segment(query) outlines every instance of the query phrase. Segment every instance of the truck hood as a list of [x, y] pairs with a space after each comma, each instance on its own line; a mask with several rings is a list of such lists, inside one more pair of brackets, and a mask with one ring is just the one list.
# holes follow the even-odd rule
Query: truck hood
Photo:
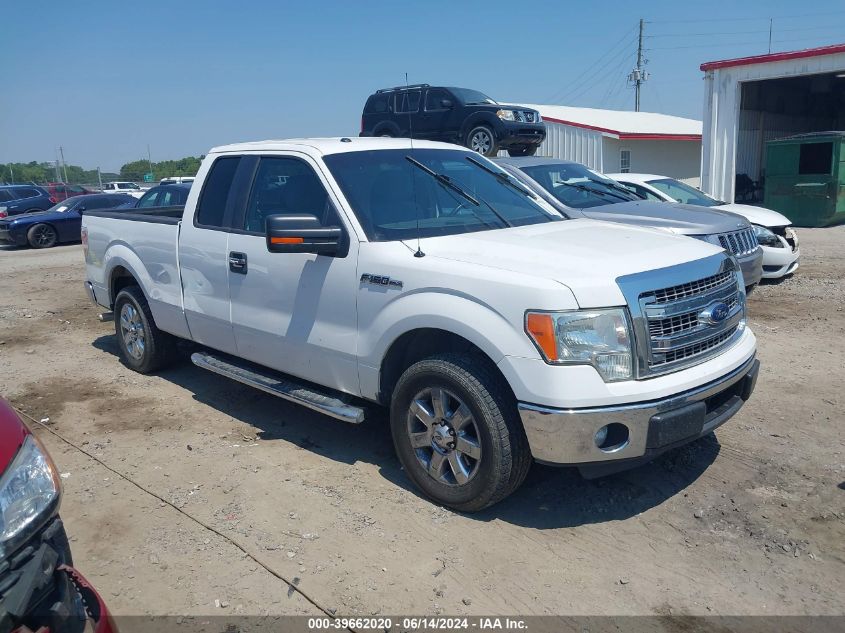
[[581, 307], [602, 307], [624, 305], [625, 300], [616, 282], [617, 277], [645, 271], [659, 269], [704, 258], [721, 252], [720, 248], [705, 242], [649, 229], [581, 219], [423, 239], [420, 244], [423, 252], [428, 256], [504, 270], [528, 276], [554, 280], [570, 289]]
[[711, 208], [675, 203], [649, 201], [648, 200], [618, 203], [580, 210], [586, 217], [597, 220], [616, 222], [658, 229], [682, 235], [700, 235], [730, 232], [746, 227], [746, 223], [733, 214]]
[[748, 205], [733, 203], [728, 203], [713, 208], [742, 216], [747, 219], [750, 223], [760, 225], [766, 227], [778, 227], [791, 225], [791, 221], [785, 216], [778, 212], [765, 208]]

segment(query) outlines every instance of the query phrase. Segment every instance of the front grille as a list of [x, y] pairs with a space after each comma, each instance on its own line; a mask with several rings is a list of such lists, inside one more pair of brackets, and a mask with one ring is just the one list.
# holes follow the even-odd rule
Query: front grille
[[536, 122], [536, 116], [533, 111], [525, 110], [514, 110], [514, 118], [516, 122], [521, 122], [532, 123]]
[[[640, 292], [638, 301], [644, 327], [641, 331], [648, 342], [639, 348], [641, 357], [639, 376], [646, 377], [674, 371], [699, 362], [717, 353], [719, 349], [733, 340], [740, 330], [745, 311], [743, 291], [732, 263], [726, 262], [729, 268], [718, 273], [681, 284]], [[717, 322], [713, 318], [713, 307], [723, 303], [727, 308], [727, 316]]]
[[666, 353], [663, 362], [670, 363], [694, 357], [704, 353], [720, 345], [731, 338], [736, 329], [736, 325], [734, 327], [715, 336], [691, 345], [686, 346], [678, 350]]
[[753, 229], [749, 228], [734, 232], [720, 234], [717, 236], [720, 244], [725, 250], [733, 255], [738, 257], [746, 255], [752, 252], [759, 246], [755, 235]]
[[699, 280], [654, 291], [655, 299], [655, 303], [663, 303], [675, 301], [688, 297], [704, 293], [710, 290], [724, 285], [735, 279], [735, 274], [731, 271], [727, 271]]

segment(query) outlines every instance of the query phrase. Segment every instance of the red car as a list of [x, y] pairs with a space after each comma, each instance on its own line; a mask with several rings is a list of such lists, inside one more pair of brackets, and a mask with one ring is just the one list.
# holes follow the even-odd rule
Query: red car
[[48, 191], [50, 198], [54, 204], [61, 202], [73, 196], [95, 193], [94, 191], [90, 191], [78, 185], [73, 185], [62, 183], [49, 183], [43, 187]]
[[61, 488], [59, 474], [48, 453], [7, 402], [0, 398], [0, 633], [116, 633], [116, 628], [101, 597], [73, 566], [68, 540], [58, 512], [61, 498]]

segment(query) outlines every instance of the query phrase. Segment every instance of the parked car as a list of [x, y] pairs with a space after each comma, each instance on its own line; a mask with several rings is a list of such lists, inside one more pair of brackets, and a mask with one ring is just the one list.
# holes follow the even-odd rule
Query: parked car
[[679, 203], [671, 204], [646, 200], [607, 177], [579, 163], [550, 158], [531, 157], [527, 158], [499, 158], [495, 161], [553, 204], [563, 205], [562, 212], [569, 217], [581, 217], [654, 228], [706, 241], [721, 247], [736, 257], [742, 271], [747, 292], [759, 282], [762, 274], [762, 253], [749, 222], [733, 214]]
[[48, 183], [45, 187], [54, 203], [57, 203], [65, 200], [71, 197], [88, 194], [93, 192], [79, 185], [74, 185], [63, 183]]
[[57, 201], [52, 199], [47, 191], [43, 187], [32, 185], [6, 185], [0, 187], [0, 218], [26, 213], [46, 210], [53, 206]]
[[533, 155], [546, 136], [546, 130], [539, 112], [528, 108], [502, 105], [479, 91], [463, 88], [431, 86], [427, 83], [379, 90], [368, 98], [363, 111], [360, 136], [409, 137], [460, 144], [487, 156], [494, 156], [500, 150], [507, 150], [512, 157]]
[[46, 211], [19, 215], [0, 221], [0, 243], [7, 243], [19, 246], [29, 245], [33, 248], [49, 248], [63, 242], [79, 241], [81, 235], [82, 211], [109, 208], [127, 208], [134, 207], [137, 200], [131, 196], [122, 194], [89, 194], [70, 198], [55, 205]]
[[112, 181], [103, 185], [103, 193], [121, 193], [130, 195], [137, 198], [142, 197], [146, 190], [134, 182], [124, 181]]
[[202, 347], [191, 358], [198, 366], [349, 423], [361, 423], [368, 402], [388, 407], [390, 431], [400, 461], [410, 479], [434, 501], [464, 511], [479, 511], [517, 490], [533, 460], [578, 466], [590, 477], [628, 468], [709, 433], [736, 413], [752, 392], [758, 372], [755, 337], [747, 327], [744, 285], [735, 259], [713, 244], [652, 230], [584, 219], [567, 219], [485, 157], [453, 145], [403, 139], [340, 139], [247, 142], [213, 149], [204, 160], [183, 212], [133, 214], [93, 211], [82, 216], [88, 295], [113, 316], [121, 361], [141, 373], [157, 371], [173, 359], [178, 339], [187, 339]]
[[756, 206], [718, 201], [700, 190], [678, 180], [657, 175], [624, 173], [615, 173], [608, 176], [649, 199], [670, 202], [676, 202], [734, 213], [745, 218], [752, 224], [756, 237], [762, 248], [762, 278], [780, 278], [796, 271], [799, 265], [800, 253], [797, 235], [791, 227], [791, 221], [783, 215], [775, 211]]
[[161, 185], [174, 184], [188, 184], [193, 183], [195, 177], [183, 176], [176, 176], [162, 179], [159, 184]]
[[136, 207], [140, 209], [156, 207], [165, 207], [180, 206], [185, 204], [191, 188], [191, 183], [183, 184], [167, 184], [154, 187], [148, 190], [137, 202]]
[[59, 473], [47, 451], [8, 403], [0, 397], [0, 633], [31, 631], [58, 633], [117, 633], [104, 601], [88, 581], [74, 568], [67, 535], [58, 513], [62, 494]]

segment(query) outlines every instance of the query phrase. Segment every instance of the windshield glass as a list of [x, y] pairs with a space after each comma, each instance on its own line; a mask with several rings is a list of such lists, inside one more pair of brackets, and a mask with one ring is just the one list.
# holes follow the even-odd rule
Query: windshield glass
[[682, 182], [670, 178], [664, 179], [648, 181], [649, 185], [666, 194], [678, 202], [693, 205], [709, 207], [723, 204], [695, 188]]
[[472, 89], [456, 88], [450, 88], [450, 89], [460, 101], [466, 105], [473, 104], [488, 104], [497, 105], [497, 102], [483, 93]]
[[580, 209], [643, 199], [634, 193], [629, 191], [614, 181], [580, 164], [574, 163], [551, 163], [543, 165], [521, 166], [518, 167], [566, 206]]
[[[353, 209], [368, 238], [373, 241], [388, 241], [457, 234], [562, 220], [563, 218], [544, 202], [532, 199], [466, 159], [478, 158], [478, 154], [466, 151], [430, 149], [403, 149], [343, 153], [324, 156], [325, 161]], [[414, 164], [408, 157], [425, 167]]]
[[64, 212], [71, 208], [71, 206], [76, 203], [72, 200], [65, 202], [61, 202], [47, 209], [48, 212]]

